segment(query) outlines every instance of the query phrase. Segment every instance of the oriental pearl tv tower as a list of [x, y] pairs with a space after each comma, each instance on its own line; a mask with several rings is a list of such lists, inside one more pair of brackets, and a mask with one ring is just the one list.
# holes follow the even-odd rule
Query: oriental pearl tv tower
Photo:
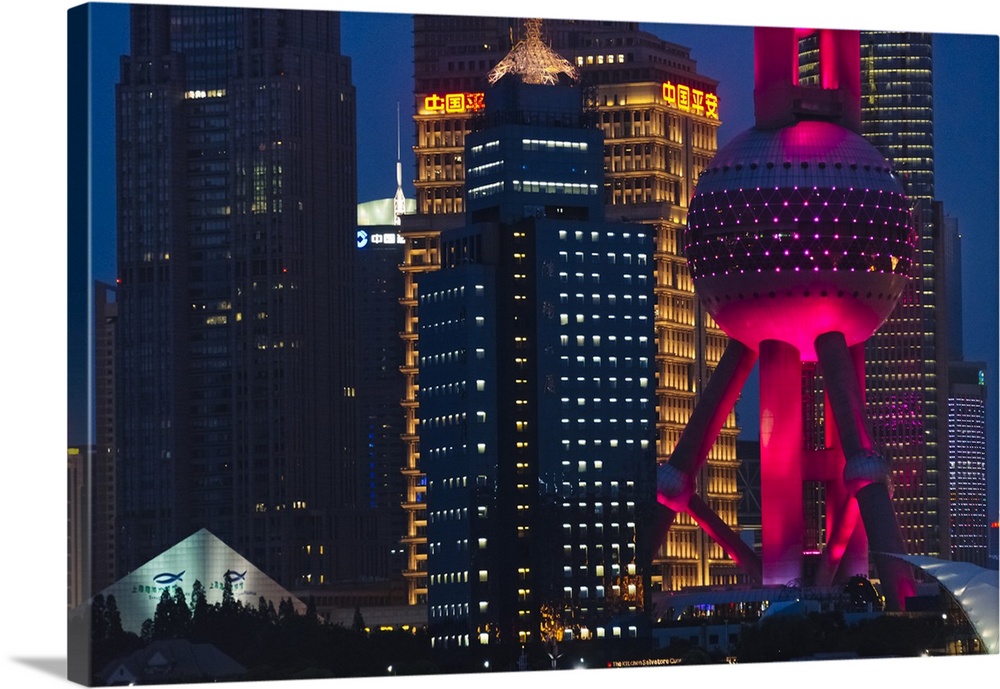
[[[664, 537], [679, 512], [687, 512], [754, 580], [767, 586], [797, 581], [825, 587], [867, 572], [870, 551], [889, 609], [902, 610], [914, 587], [908, 565], [888, 554], [905, 554], [905, 546], [891, 503], [890, 464], [874, 445], [864, 403], [864, 344], [891, 312], [909, 278], [917, 241], [908, 200], [888, 161], [860, 136], [860, 48], [858, 31], [759, 28], [755, 30], [755, 126], [721, 149], [700, 177], [689, 209], [685, 248], [695, 288], [707, 311], [732, 339], [671, 456], [657, 471], [657, 534]], [[696, 492], [696, 477], [758, 357], [760, 385], [762, 548], [758, 557]], [[825, 542], [815, 574], [804, 571], [805, 516], [803, 485], [807, 481], [825, 484]], [[824, 448], [814, 449], [804, 442], [802, 371], [805, 362], [820, 369], [824, 387]], [[798, 40], [818, 33], [820, 85], [798, 84]]]

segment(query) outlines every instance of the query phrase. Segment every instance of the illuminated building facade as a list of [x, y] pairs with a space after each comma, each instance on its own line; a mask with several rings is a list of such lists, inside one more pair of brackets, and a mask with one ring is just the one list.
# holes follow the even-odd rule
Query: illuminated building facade
[[[698, 74], [687, 49], [639, 31], [592, 38], [566, 51], [578, 67], [605, 138], [605, 200], [607, 217], [646, 225], [655, 237], [657, 376], [657, 460], [666, 461], [675, 446], [697, 400], [725, 350], [728, 338], [694, 296], [694, 288], [682, 246], [688, 205], [700, 172], [705, 169], [716, 151], [719, 110], [715, 81]], [[653, 589], [675, 590], [691, 586], [730, 584], [740, 581], [740, 573], [724, 550], [684, 513], [654, 555]], [[738, 433], [735, 415], [730, 413], [697, 479], [705, 499], [729, 526], [736, 526], [738, 505], [736, 440]]]
[[[665, 462], [703, 386], [717, 364], [727, 338], [697, 302], [680, 244], [688, 202], [698, 175], [716, 151], [719, 110], [715, 81], [700, 74], [688, 49], [639, 30], [636, 23], [546, 20], [543, 25], [544, 40], [579, 70], [588, 109], [596, 113], [596, 124], [604, 133], [604, 200], [608, 217], [647, 224], [655, 236], [658, 425], [657, 458]], [[402, 369], [407, 381], [403, 405], [407, 410], [407, 505], [410, 518], [408, 576], [411, 582], [411, 602], [417, 602], [424, 593], [423, 561], [426, 555], [422, 498], [424, 486], [417, 421], [418, 371], [417, 284], [424, 274], [436, 270], [440, 260], [439, 229], [461, 223], [452, 215], [465, 209], [464, 141], [471, 117], [482, 109], [488, 71], [503, 58], [521, 27], [521, 20], [478, 17], [415, 16], [414, 21], [416, 108], [418, 217], [403, 223], [408, 242], [404, 261], [407, 351]], [[739, 575], [731, 560], [684, 515], [658, 554], [652, 587], [671, 589], [694, 585], [733, 583]], [[736, 416], [730, 415], [700, 479], [711, 502], [731, 525], [736, 525]]]
[[949, 538], [951, 559], [986, 566], [989, 558], [987, 505], [988, 455], [987, 439], [986, 364], [982, 362], [967, 362], [964, 357], [961, 240], [957, 219], [945, 216], [941, 221], [940, 231], [944, 235], [947, 296], [948, 392], [947, 403]]
[[951, 559], [986, 566], [988, 554], [987, 481], [987, 397], [985, 364], [981, 362], [951, 362], [949, 374], [948, 414], [948, 430], [950, 529]]
[[117, 91], [118, 279], [117, 359], [119, 575], [124, 575], [201, 528], [207, 528], [290, 590], [365, 576], [362, 556], [375, 515], [365, 509], [356, 469], [359, 450], [352, 309], [356, 203], [355, 95], [349, 59], [340, 54], [340, 15], [328, 12], [138, 5], [131, 8], [131, 53], [123, 58]]
[[[945, 272], [948, 255], [944, 212], [934, 196], [932, 42], [930, 34], [902, 32], [860, 32], [861, 133], [891, 163], [913, 205], [920, 239], [911, 279], [890, 317], [868, 342], [866, 354], [867, 403], [876, 442], [888, 453], [893, 465], [894, 505], [910, 553], [947, 557], [949, 550], [947, 417], [948, 331], [943, 314], [948, 312]], [[816, 83], [818, 68], [816, 38], [808, 37], [800, 41], [800, 79], [805, 83]]]
[[920, 239], [916, 272], [895, 311], [868, 345], [868, 403], [877, 442], [891, 455], [894, 475], [894, 505], [910, 553], [949, 557], [948, 472], [947, 426], [948, 364], [947, 312], [945, 218], [941, 204], [934, 199], [932, 40], [929, 33], [864, 32], [861, 37], [862, 133], [896, 169], [915, 208]]
[[510, 73], [486, 92], [484, 113], [467, 138], [466, 226], [440, 232], [441, 267], [420, 281], [420, 447], [427, 483], [428, 625], [434, 649], [601, 638], [634, 638], [642, 635], [648, 575], [638, 527], [641, 506], [652, 500], [655, 426], [655, 349], [653, 319], [653, 236], [645, 226], [604, 221], [602, 133], [583, 114], [579, 87], [525, 83]]

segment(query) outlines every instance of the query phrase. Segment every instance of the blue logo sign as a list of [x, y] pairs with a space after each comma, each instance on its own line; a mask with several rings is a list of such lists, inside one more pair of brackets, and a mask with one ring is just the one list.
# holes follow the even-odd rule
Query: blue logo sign
[[368, 233], [364, 230], [357, 230], [357, 248], [361, 249], [368, 245], [369, 238]]
[[232, 583], [239, 581], [244, 580], [247, 572], [239, 573], [232, 570], [227, 570], [223, 576], [225, 581]]
[[153, 577], [153, 581], [158, 584], [164, 585], [168, 585], [182, 580], [182, 578], [186, 571], [186, 570], [177, 574], [169, 573], [161, 573]]

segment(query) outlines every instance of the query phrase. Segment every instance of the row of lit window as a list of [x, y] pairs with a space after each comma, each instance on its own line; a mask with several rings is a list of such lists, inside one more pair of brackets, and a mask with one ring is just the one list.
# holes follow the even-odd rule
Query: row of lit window
[[[609, 294], [591, 293], [590, 298], [591, 304], [597, 306], [601, 305], [603, 300], [607, 305], [612, 306], [617, 305], [618, 296], [615, 294]], [[633, 299], [633, 294], [626, 294], [622, 297], [625, 307], [631, 307]], [[646, 294], [641, 294], [636, 297], [638, 304], [642, 307], [646, 306], [648, 299]], [[584, 305], [585, 295], [577, 292], [574, 296], [576, 304], [580, 306]], [[559, 293], [560, 304], [564, 305], [568, 305], [570, 296], [566, 293]]]
[[491, 140], [491, 141], [481, 144], [470, 147], [470, 153], [474, 155], [478, 154], [484, 151], [488, 151], [493, 150], [499, 147], [499, 140]]
[[527, 139], [522, 139], [522, 146], [523, 150], [534, 151], [547, 151], [568, 150], [584, 152], [588, 151], [588, 143], [584, 142], [557, 140], [551, 140]]
[[[617, 347], [619, 338], [614, 335], [602, 337], [601, 335], [592, 335], [590, 338], [591, 344], [595, 347], [600, 347], [602, 342], [611, 347]], [[585, 346], [587, 341], [587, 335], [575, 335], [575, 341], [577, 346]], [[560, 334], [560, 346], [568, 346], [570, 336], [566, 334]], [[639, 346], [645, 347], [648, 343], [649, 338], [646, 336], [638, 336]], [[627, 346], [631, 346], [635, 339], [633, 336], [623, 336], [623, 340]], [[608, 295], [611, 299], [608, 304], [614, 304], [613, 295]], [[645, 297], [640, 297], [640, 303], [645, 303]], [[626, 298], [627, 302], [632, 298], [629, 294]], [[583, 295], [576, 295], [581, 298]]]
[[[581, 447], [585, 447], [591, 444], [595, 447], [602, 447], [605, 442], [601, 439], [595, 439], [577, 438], [575, 442], [576, 446]], [[565, 451], [569, 451], [573, 442], [569, 439], [561, 439], [561, 445]], [[619, 439], [610, 439], [606, 442], [610, 448], [617, 448], [621, 445]], [[645, 439], [641, 439], [637, 442], [642, 450], [648, 449], [650, 440]], [[631, 446], [636, 444], [636, 439], [629, 438], [623, 441], [626, 446]], [[600, 482], [596, 482], [595, 486], [600, 488]], [[645, 420], [640, 420], [641, 424], [645, 425]]]
[[[430, 606], [430, 612], [432, 617], [453, 617], [459, 615], [469, 615], [469, 603], [459, 603], [457, 604], [446, 604]], [[480, 612], [485, 612], [485, 602], [480, 602]]]
[[199, 90], [189, 90], [184, 93], [184, 99], [190, 99], [215, 98], [224, 97], [226, 96], [226, 89], [220, 88], [221, 89]]
[[[609, 251], [604, 257], [609, 265], [615, 265], [620, 260], [623, 265], [632, 265], [633, 254], [627, 253], [617, 254]], [[648, 255], [644, 253], [635, 254], [636, 265], [647, 265], [648, 259]], [[578, 251], [573, 253], [574, 263], [584, 263], [587, 254]], [[590, 263], [600, 263], [602, 258], [600, 253], [596, 252], [590, 252]], [[559, 258], [562, 263], [569, 263], [569, 252], [565, 251], [559, 251]]]
[[[512, 180], [512, 187], [515, 192], [559, 194], [580, 195], [597, 195], [600, 191], [599, 185], [595, 184], [537, 180]], [[501, 188], [490, 193], [498, 193], [503, 190], [502, 183], [498, 183]]]
[[425, 388], [421, 388], [421, 395], [426, 396], [437, 394], [453, 395], [465, 393], [466, 385], [465, 381], [446, 383], [441, 385], [431, 386]]
[[492, 172], [497, 172], [503, 169], [504, 164], [504, 160], [499, 160], [472, 167], [467, 170], [467, 178], [471, 179]]
[[[591, 548], [586, 544], [576, 544], [577, 558], [573, 557], [574, 547], [570, 544], [563, 544], [563, 561], [578, 561], [584, 564], [589, 564], [591, 549], [594, 559], [600, 561], [605, 560], [607, 556], [603, 544], [596, 544]], [[610, 551], [611, 565], [620, 564], [623, 558], [630, 560], [634, 559], [636, 545], [633, 541], [623, 545], [628, 552], [623, 557], [622, 552], [622, 544], [614, 543], [610, 544]]]
[[[445, 301], [449, 299], [463, 298], [465, 295], [465, 286], [458, 287], [435, 291], [420, 295], [420, 299], [421, 303], [432, 302]], [[483, 296], [484, 292], [484, 286], [476, 284], [475, 289], [476, 296]]]
[[[467, 552], [469, 548], [469, 539], [456, 539], [454, 544], [456, 549], [461, 552]], [[428, 545], [430, 555], [438, 554], [438, 551], [443, 551], [443, 542], [439, 541], [437, 542], [429, 542]], [[485, 538], [480, 538], [480, 549], [485, 548]]]
[[[625, 285], [631, 285], [633, 281], [633, 274], [627, 273], [620, 276]], [[601, 284], [601, 273], [590, 273], [590, 279], [593, 284]], [[577, 272], [573, 274], [577, 283], [584, 284], [586, 275], [581, 272]], [[637, 275], [638, 284], [643, 286], [647, 284], [647, 280], [648, 276], [644, 274]], [[568, 272], [559, 272], [559, 279], [561, 283], [568, 283]], [[609, 263], [614, 263], [615, 259], [613, 254], [608, 254]]]
[[454, 572], [439, 574], [432, 574], [429, 578], [429, 583], [433, 584], [468, 583], [469, 579], [469, 573], [466, 569], [465, 571]]
[[[601, 564], [594, 565], [594, 577], [605, 577], [605, 565]], [[637, 568], [635, 563], [628, 563], [626, 566], [626, 573], [630, 576], [635, 576], [637, 572]], [[621, 565], [616, 563], [610, 566], [611, 572], [611, 576], [616, 577], [620, 576], [621, 572]], [[572, 566], [566, 565], [563, 568], [563, 574], [566, 579], [573, 577]], [[581, 564], [579, 567], [585, 577], [587, 574], [587, 567]], [[587, 526], [586, 524], [579, 524], [580, 528], [585, 530]], [[634, 529], [635, 523], [629, 523], [628, 527]], [[564, 530], [571, 526], [568, 524], [563, 524]], [[612, 525], [617, 527], [618, 525]]]
[[[468, 485], [468, 477], [464, 476], [458, 476], [439, 480], [438, 481], [439, 487], [446, 489], [463, 488]], [[434, 488], [435, 482], [430, 480], [429, 486], [430, 490]]]
[[625, 63], [625, 54], [599, 54], [597, 55], [577, 56], [576, 61], [577, 66], [592, 65], [597, 64], [597, 65], [621, 63]]
[[[615, 356], [602, 357], [600, 356], [590, 356], [589, 366], [595, 368], [600, 368], [604, 366], [608, 368], [618, 368], [619, 361], [619, 357]], [[587, 356], [580, 355], [575, 357], [575, 362], [578, 367], [588, 367]], [[634, 360], [634, 357], [622, 357], [623, 363], [623, 368], [632, 368]], [[644, 369], [649, 367], [649, 359], [646, 357], [639, 357], [638, 360], [639, 367]], [[560, 357], [560, 362], [563, 367], [568, 367], [570, 364], [571, 357], [565, 355]], [[640, 387], [645, 388], [648, 383], [648, 379], [644, 378], [640, 378]], [[629, 320], [630, 316], [624, 316], [625, 320]], [[578, 339], [584, 337], [578, 335]], [[563, 344], [568, 344], [568, 340]], [[640, 317], [642, 320], [646, 317]], [[584, 344], [577, 342], [582, 346]]]
[[485, 185], [474, 187], [469, 187], [466, 192], [468, 198], [473, 199], [502, 193], [504, 189], [504, 181], [500, 181]]
[[[637, 243], [644, 243], [648, 235], [643, 232], [633, 232], [629, 231], [623, 232], [607, 231], [603, 233], [597, 231], [593, 231], [586, 233], [580, 230], [577, 230], [572, 233], [572, 239], [581, 242], [587, 240], [591, 242], [598, 242], [606, 240], [619, 244], [623, 242], [630, 242], [634, 239]], [[569, 231], [565, 230], [558, 230], [558, 237], [560, 241], [566, 241], [571, 238]]]
[[443, 364], [464, 363], [466, 355], [466, 349], [460, 349], [443, 353], [420, 357], [420, 365], [423, 366], [431, 364]]
[[[564, 326], [570, 324], [570, 318], [569, 314], [559, 314], [560, 325]], [[582, 324], [586, 322], [586, 316], [583, 314], [575, 314], [573, 321], [578, 324]], [[591, 314], [590, 318], [592, 322], [596, 322], [600, 320], [601, 316], [597, 314]], [[633, 316], [629, 314], [625, 314], [622, 318], [626, 321], [633, 321]], [[636, 317], [639, 321], [644, 321], [649, 320], [647, 316], [643, 314]], [[606, 314], [605, 317], [612, 321], [616, 320], [616, 314]], [[626, 327], [631, 324], [626, 323]]]

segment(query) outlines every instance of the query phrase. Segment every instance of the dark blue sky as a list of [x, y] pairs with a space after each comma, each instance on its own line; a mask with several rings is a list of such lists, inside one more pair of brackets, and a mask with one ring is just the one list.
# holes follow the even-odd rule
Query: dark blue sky
[[[962, 239], [966, 360], [988, 361], [990, 391], [1000, 391], [998, 380], [998, 215], [997, 211], [998, 163], [997, 37], [959, 34], [935, 34], [934, 43], [936, 190], [948, 214], [958, 218]], [[358, 93], [358, 201], [389, 197], [395, 192], [396, 106], [400, 105], [405, 193], [412, 198], [414, 174], [412, 108], [412, 20], [407, 14], [344, 13], [342, 27], [343, 52], [352, 58], [353, 79]], [[95, 221], [94, 270], [98, 279], [114, 280], [114, 191], [113, 86], [117, 79], [119, 56], [128, 52], [128, 16], [127, 5], [95, 4], [94, 98]], [[690, 47], [701, 73], [719, 80], [721, 126], [719, 136], [720, 146], [753, 124], [752, 32], [751, 28], [649, 23], [642, 27], [668, 40]], [[990, 443], [994, 470], [990, 496], [990, 514], [997, 514], [997, 393], [990, 397]], [[755, 392], [750, 387], [737, 408], [747, 436], [757, 435]]]

